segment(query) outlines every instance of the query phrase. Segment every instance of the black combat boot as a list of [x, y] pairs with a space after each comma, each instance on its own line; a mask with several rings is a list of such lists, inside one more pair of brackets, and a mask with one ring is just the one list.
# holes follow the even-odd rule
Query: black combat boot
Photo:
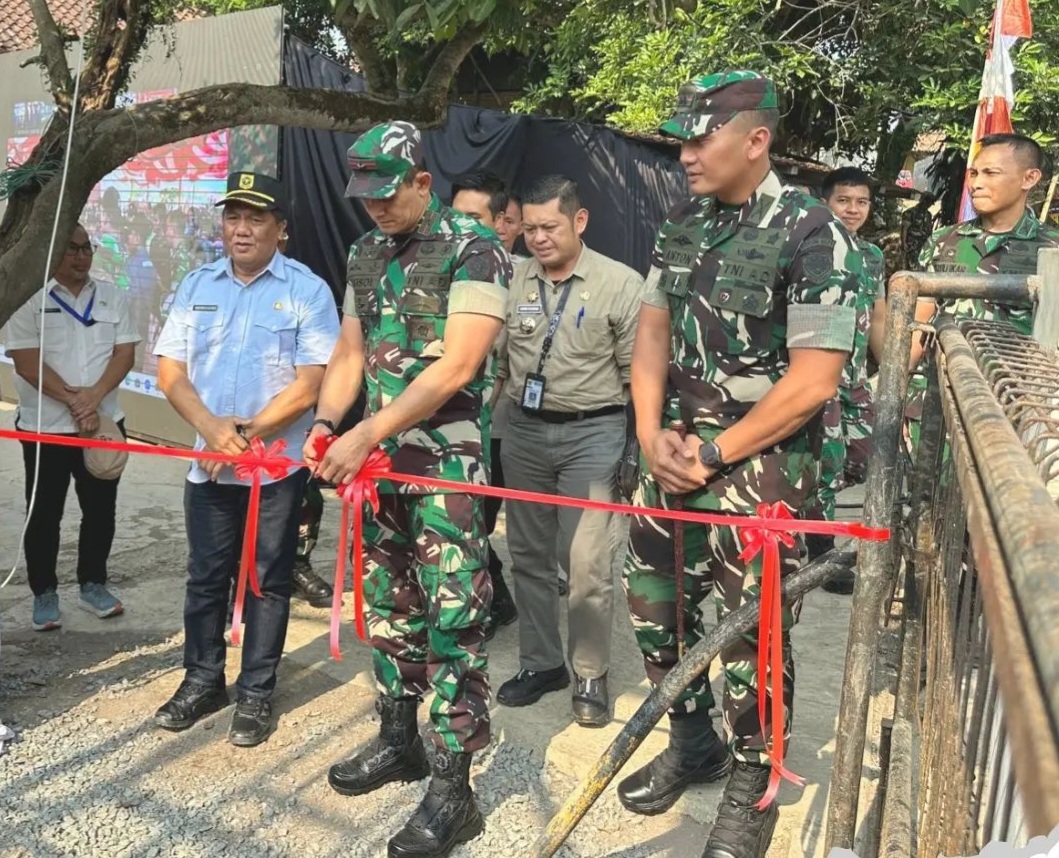
[[621, 782], [618, 787], [618, 798], [627, 809], [648, 816], [663, 813], [675, 803], [689, 784], [714, 782], [731, 772], [733, 759], [726, 745], [714, 730], [708, 710], [687, 715], [670, 715], [670, 737], [668, 747], [650, 762]]
[[314, 572], [308, 560], [302, 559], [296, 559], [292, 575], [292, 597], [308, 602], [312, 607], [321, 608], [331, 607], [333, 596], [333, 587]]
[[770, 772], [769, 768], [737, 761], [728, 782], [725, 787], [714, 824], [701, 858], [765, 858], [778, 818], [779, 812], [774, 801], [764, 812], [754, 807], [767, 790]]
[[407, 823], [388, 843], [388, 858], [444, 858], [458, 844], [472, 840], [484, 830], [484, 822], [469, 784], [471, 753], [454, 753], [446, 749], [438, 748], [434, 758], [432, 776], [425, 796]]
[[327, 781], [335, 791], [344, 795], [358, 795], [368, 793], [389, 782], [421, 780], [430, 772], [422, 740], [419, 734], [416, 713], [419, 702], [417, 697], [392, 698], [381, 695], [375, 703], [381, 718], [380, 734], [350, 758], [330, 767]]

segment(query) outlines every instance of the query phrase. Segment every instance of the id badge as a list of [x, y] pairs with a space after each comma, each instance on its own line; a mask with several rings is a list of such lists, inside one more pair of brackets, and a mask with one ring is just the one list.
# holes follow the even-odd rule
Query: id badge
[[544, 376], [530, 372], [526, 377], [522, 397], [521, 406], [524, 411], [529, 412], [539, 412], [542, 407], [545, 384], [545, 380]]

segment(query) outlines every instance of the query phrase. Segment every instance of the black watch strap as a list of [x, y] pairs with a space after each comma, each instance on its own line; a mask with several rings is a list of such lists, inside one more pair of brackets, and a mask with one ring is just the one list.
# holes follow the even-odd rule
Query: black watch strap
[[322, 418], [316, 418], [310, 426], [323, 425], [333, 434], [335, 434], [336, 430], [334, 423], [328, 419]]

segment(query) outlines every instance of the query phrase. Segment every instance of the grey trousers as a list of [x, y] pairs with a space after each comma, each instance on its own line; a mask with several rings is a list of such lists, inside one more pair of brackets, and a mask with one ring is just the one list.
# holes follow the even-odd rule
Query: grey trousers
[[[570, 665], [581, 678], [598, 678], [609, 670], [613, 616], [613, 563], [614, 543], [611, 513], [524, 502], [507, 501], [508, 543], [512, 558], [516, 602], [519, 614], [521, 668], [538, 671], [556, 668], [565, 663], [560, 630], [559, 565], [569, 575], [568, 642]], [[617, 500], [616, 473], [625, 438], [625, 416], [621, 413], [562, 424], [548, 424], [515, 408], [505, 433], [501, 455], [506, 482], [509, 488], [605, 501]]]

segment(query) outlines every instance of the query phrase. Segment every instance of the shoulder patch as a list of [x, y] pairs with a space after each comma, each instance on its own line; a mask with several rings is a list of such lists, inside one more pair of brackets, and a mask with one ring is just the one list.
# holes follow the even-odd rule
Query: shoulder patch
[[827, 281], [834, 269], [833, 250], [820, 248], [811, 250], [801, 259], [801, 266], [806, 278], [811, 282], [818, 285]]
[[496, 266], [490, 252], [485, 250], [477, 250], [467, 255], [463, 266], [470, 280], [489, 282], [493, 280], [496, 272]]

